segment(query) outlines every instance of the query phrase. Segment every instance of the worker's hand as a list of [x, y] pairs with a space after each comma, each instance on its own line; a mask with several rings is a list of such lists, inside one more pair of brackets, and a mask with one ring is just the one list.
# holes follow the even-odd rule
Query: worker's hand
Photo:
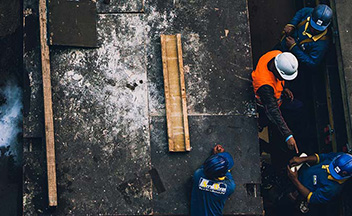
[[293, 136], [287, 141], [287, 145], [290, 150], [295, 150], [298, 155], [299, 151], [295, 140]]
[[287, 36], [290, 36], [292, 33], [294, 29], [294, 27], [292, 26], [287, 25], [284, 27], [284, 31]]
[[294, 169], [295, 169], [294, 173], [291, 169], [290, 166], [287, 165], [287, 174], [290, 180], [293, 181], [298, 179], [298, 174], [296, 166]]
[[216, 145], [213, 149], [213, 154], [221, 153], [225, 151], [223, 147], [222, 146], [218, 144], [219, 145]]
[[289, 36], [290, 37], [286, 37], [286, 45], [289, 49], [295, 42], [295, 39], [293, 37]]
[[290, 98], [291, 102], [292, 100], [293, 102], [294, 96], [291, 90], [287, 88], [284, 88], [284, 96], [288, 98]]
[[305, 162], [306, 158], [307, 157], [293, 157], [289, 162], [290, 167], [298, 166], [299, 165]]

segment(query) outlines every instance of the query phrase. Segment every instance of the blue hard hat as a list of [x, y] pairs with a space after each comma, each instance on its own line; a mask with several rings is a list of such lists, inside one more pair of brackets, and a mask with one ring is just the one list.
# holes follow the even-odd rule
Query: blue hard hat
[[312, 13], [310, 21], [310, 25], [315, 29], [319, 31], [323, 31], [328, 27], [331, 22], [331, 21], [333, 14], [332, 9], [328, 6], [323, 4], [319, 4], [319, 5], [315, 7]]
[[207, 178], [214, 179], [225, 176], [229, 169], [229, 165], [230, 165], [228, 158], [226, 157], [228, 156], [222, 155], [224, 153], [221, 153], [210, 156], [204, 163], [204, 168], [203, 166], [204, 172]]
[[[330, 164], [329, 167], [330, 174], [336, 179], [339, 180], [346, 179], [352, 176], [352, 155], [344, 153], [334, 158]], [[343, 175], [344, 170], [346, 173], [348, 173]]]

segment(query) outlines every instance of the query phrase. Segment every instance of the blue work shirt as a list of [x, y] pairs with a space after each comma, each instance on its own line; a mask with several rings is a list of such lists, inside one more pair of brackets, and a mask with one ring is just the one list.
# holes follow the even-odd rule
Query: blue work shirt
[[210, 180], [206, 178], [202, 167], [195, 171], [193, 178], [193, 183], [191, 203], [191, 216], [221, 216], [226, 201], [229, 196], [234, 192], [235, 188], [235, 183], [233, 178], [230, 172], [226, 173], [226, 178], [223, 180]]
[[[311, 16], [312, 12], [315, 9], [306, 7], [298, 11], [288, 25], [294, 26], [295, 28], [291, 36], [295, 39], [296, 45], [290, 48], [286, 46], [286, 38], [283, 38], [280, 45], [280, 50], [283, 52], [292, 52], [296, 57], [300, 63], [313, 68], [319, 65], [323, 58], [329, 46], [329, 40], [316, 39], [320, 37], [317, 36], [313, 37], [314, 41], [304, 43], [300, 45], [300, 42], [310, 37], [302, 33], [305, 31], [306, 26], [303, 25], [297, 29], [297, 25]], [[307, 32], [310, 33], [308, 26]], [[325, 32], [322, 36], [326, 35]]]
[[299, 172], [299, 180], [307, 189], [311, 191], [306, 200], [310, 203], [318, 204], [319, 203], [326, 203], [335, 197], [339, 194], [343, 186], [344, 180], [339, 180], [333, 179], [329, 172], [327, 168], [332, 160], [337, 156], [344, 153], [330, 153], [326, 154], [322, 154], [316, 155], [318, 159], [317, 164], [313, 166], [309, 167], [302, 168]]

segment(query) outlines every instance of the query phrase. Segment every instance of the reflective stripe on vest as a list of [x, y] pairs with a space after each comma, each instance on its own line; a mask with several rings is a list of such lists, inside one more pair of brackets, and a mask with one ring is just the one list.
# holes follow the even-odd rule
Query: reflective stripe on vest
[[252, 76], [254, 92], [255, 93], [257, 98], [260, 99], [258, 95], [256, 94], [258, 89], [263, 85], [267, 85], [271, 86], [274, 90], [274, 96], [278, 102], [279, 105], [281, 105], [281, 96], [285, 82], [278, 79], [275, 76], [268, 68], [268, 63], [275, 57], [279, 54], [283, 53], [282, 52], [278, 50], [274, 50], [269, 52], [265, 54], [260, 58], [256, 68], [252, 73]]

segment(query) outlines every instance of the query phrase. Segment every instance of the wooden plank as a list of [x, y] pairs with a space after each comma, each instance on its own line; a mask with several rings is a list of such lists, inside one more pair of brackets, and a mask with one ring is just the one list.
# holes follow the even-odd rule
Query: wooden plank
[[189, 133], [188, 116], [187, 111], [186, 92], [183, 64], [182, 51], [181, 34], [177, 34], [177, 47], [178, 55], [179, 71], [179, 75], [181, 91], [181, 96], [183, 120], [185, 143], [186, 152], [191, 150], [190, 143]]
[[47, 11], [46, 0], [40, 0], [39, 3], [40, 36], [41, 50], [41, 57], [43, 84], [44, 106], [45, 130], [46, 151], [47, 163], [48, 191], [49, 206], [57, 206], [57, 196], [56, 173], [55, 156], [54, 133], [53, 119], [52, 102], [51, 84], [50, 67], [50, 63], [49, 48], [47, 42]]
[[174, 152], [190, 151], [191, 149], [190, 145], [188, 121], [186, 97], [186, 93], [184, 76], [182, 54], [181, 35], [161, 35], [162, 55], [165, 94], [166, 112], [167, 123], [168, 131], [169, 151]]

